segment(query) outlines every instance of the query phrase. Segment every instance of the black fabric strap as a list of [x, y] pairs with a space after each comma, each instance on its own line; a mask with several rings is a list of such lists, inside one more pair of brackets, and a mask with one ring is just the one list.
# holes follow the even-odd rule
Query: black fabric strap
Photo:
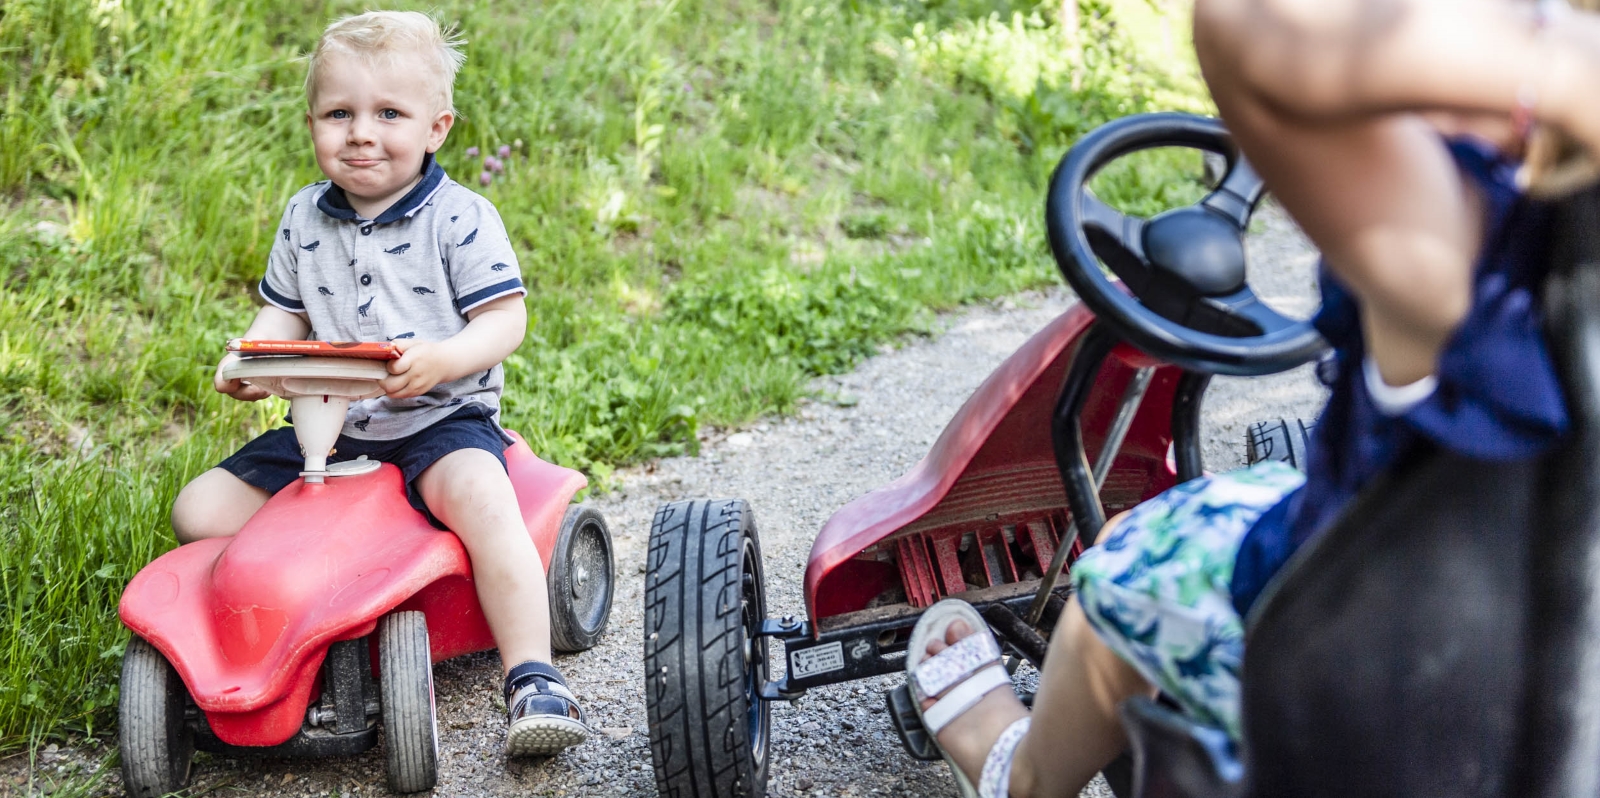
[[519, 688], [538, 678], [542, 678], [567, 686], [562, 674], [551, 664], [537, 661], [526, 661], [513, 667], [505, 678], [504, 692], [508, 699]]

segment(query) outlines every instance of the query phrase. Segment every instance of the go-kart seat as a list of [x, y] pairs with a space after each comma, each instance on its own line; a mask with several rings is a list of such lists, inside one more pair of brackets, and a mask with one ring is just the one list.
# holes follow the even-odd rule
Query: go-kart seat
[[1243, 686], [1243, 768], [1219, 769], [1214, 735], [1152, 701], [1135, 700], [1122, 709], [1136, 758], [1134, 794], [1151, 798], [1345, 796], [1600, 796], [1600, 228], [1600, 191], [1566, 201], [1557, 213], [1554, 266], [1546, 287], [1547, 330], [1575, 427], [1561, 448], [1541, 458], [1515, 463], [1480, 463], [1439, 450], [1414, 452], [1365, 489], [1332, 526], [1297, 553], [1248, 617]]

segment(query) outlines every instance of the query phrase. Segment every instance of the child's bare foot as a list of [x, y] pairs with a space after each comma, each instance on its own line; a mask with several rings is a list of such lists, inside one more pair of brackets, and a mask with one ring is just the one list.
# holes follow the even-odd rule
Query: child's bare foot
[[[995, 688], [985, 695], [972, 707], [954, 719], [935, 736], [939, 745], [958, 765], [973, 783], [977, 783], [986, 759], [996, 740], [1015, 721], [1030, 714], [1012, 690]], [[963, 620], [955, 620], [949, 627], [943, 640], [932, 640], [927, 647], [929, 656], [933, 656], [972, 634], [974, 630]], [[1019, 785], [1023, 780], [1020, 768], [1013, 767], [1012, 784]], [[924, 711], [932, 706], [936, 700], [926, 699], [921, 702]], [[1013, 788], [1012, 795], [1023, 794]]]
[[[924, 729], [934, 735], [964, 797], [998, 798], [1007, 794], [1026, 795], [1026, 789], [1010, 790], [1013, 755], [1028, 726], [1029, 714], [1011, 689], [1011, 681], [1001, 662], [1000, 650], [978, 612], [963, 601], [948, 599], [929, 608], [913, 632], [908, 667], [913, 694], [918, 698]], [[1019, 767], [1015, 783], [1020, 787], [1032, 779]]]

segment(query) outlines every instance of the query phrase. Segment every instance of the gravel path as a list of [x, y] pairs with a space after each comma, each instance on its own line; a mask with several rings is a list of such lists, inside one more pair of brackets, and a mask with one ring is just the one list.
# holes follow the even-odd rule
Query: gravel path
[[[438, 796], [654, 796], [640, 664], [644, 556], [652, 514], [661, 502], [694, 497], [737, 496], [751, 500], [763, 541], [771, 615], [804, 614], [800, 583], [812, 539], [831, 512], [853, 498], [900, 475], [919, 459], [966, 397], [1002, 359], [1069, 304], [1069, 294], [1057, 291], [1027, 294], [968, 309], [944, 319], [943, 332], [871, 359], [849, 374], [817, 381], [818, 401], [803, 405], [797, 417], [763, 422], [745, 430], [711, 435], [698, 456], [663, 460], [618, 472], [618, 490], [592, 501], [608, 518], [615, 540], [619, 579], [608, 633], [593, 651], [557, 658], [601, 733], [585, 744], [549, 760], [507, 761], [501, 754], [504, 719], [495, 653], [472, 655], [436, 666], [442, 757]], [[796, 705], [777, 704], [773, 712], [772, 795], [948, 795], [954, 791], [945, 766], [914, 761], [903, 752], [882, 710], [881, 692], [897, 681], [887, 677], [814, 690]], [[319, 761], [239, 760], [201, 756], [195, 764], [195, 793], [283, 797], [385, 795], [381, 748], [357, 758]], [[1206, 400], [1205, 459], [1211, 470], [1224, 470], [1242, 462], [1243, 428], [1256, 419], [1313, 415], [1321, 399], [1320, 389], [1304, 369], [1264, 380], [1215, 379]], [[1292, 314], [1304, 317], [1314, 305], [1312, 250], [1280, 213], [1268, 208], [1251, 240], [1254, 285], [1269, 302]], [[1098, 782], [1084, 796], [1110, 796]]]

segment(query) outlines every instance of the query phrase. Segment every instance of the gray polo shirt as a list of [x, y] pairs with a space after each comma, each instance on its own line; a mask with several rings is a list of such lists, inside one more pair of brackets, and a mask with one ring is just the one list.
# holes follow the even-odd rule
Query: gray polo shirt
[[[301, 189], [290, 201], [279, 228], [259, 292], [267, 302], [286, 311], [306, 315], [312, 330], [307, 339], [337, 341], [445, 340], [466, 328], [468, 311], [500, 297], [526, 293], [508, 235], [492, 203], [450, 179], [429, 154], [421, 182], [376, 219], [363, 219], [353, 210], [342, 189], [326, 180]], [[503, 384], [503, 366], [437, 385], [425, 395], [397, 401], [384, 396], [352, 403], [342, 433], [355, 438], [388, 441], [413, 435], [470, 403], [482, 405], [497, 419]]]

